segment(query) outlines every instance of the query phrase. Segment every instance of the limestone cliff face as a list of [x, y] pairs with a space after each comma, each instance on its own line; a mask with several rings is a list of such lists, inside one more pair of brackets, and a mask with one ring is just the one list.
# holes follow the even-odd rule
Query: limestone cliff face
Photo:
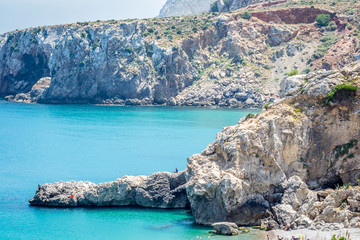
[[[48, 27], [7, 34], [5, 39], [1, 43], [2, 57], [0, 75], [1, 96], [29, 91], [36, 82], [43, 77], [51, 77], [51, 84], [41, 96], [38, 101], [48, 103], [99, 103], [99, 100], [116, 98], [121, 99], [135, 99], [146, 102], [162, 102], [164, 97], [171, 96], [190, 84], [196, 72], [191, 66], [183, 52], [175, 52], [158, 48], [157, 46], [147, 45], [141, 35], [146, 25], [138, 22], [120, 24], [115, 27], [109, 24], [101, 24], [94, 28], [94, 26], [89, 27]], [[147, 48], [153, 48], [153, 60], [147, 56]], [[167, 70], [170, 65], [172, 70]], [[147, 98], [152, 97], [151, 101]]]
[[[238, 125], [224, 128], [217, 136], [216, 141], [212, 143], [200, 154], [194, 155], [188, 159], [187, 174], [187, 194], [197, 223], [208, 224], [218, 221], [232, 221], [242, 225], [259, 224], [261, 219], [269, 218], [270, 226], [274, 226], [272, 221], [279, 225], [291, 224], [295, 227], [315, 225], [323, 222], [341, 223], [348, 227], [352, 220], [353, 225], [359, 222], [358, 209], [350, 207], [346, 201], [350, 196], [350, 201], [358, 196], [358, 188], [352, 191], [337, 193], [343, 199], [328, 205], [327, 201], [336, 197], [309, 189], [321, 189], [347, 183], [357, 184], [360, 177], [360, 151], [357, 145], [360, 137], [359, 98], [350, 92], [338, 92], [331, 103], [327, 104], [328, 95], [338, 84], [347, 83], [359, 86], [360, 63], [338, 71], [319, 71], [311, 74], [285, 79], [282, 84], [282, 94], [285, 98], [265, 111], [255, 116], [242, 119]], [[335, 209], [342, 205], [342, 211]]]
[[165, 4], [160, 11], [159, 17], [181, 16], [194, 14], [198, 14], [202, 13], [207, 12], [210, 10], [210, 5], [215, 1], [213, 0], [167, 0]]
[[[83, 103], [137, 105], [158, 104], [196, 106], [247, 107], [260, 107], [265, 103], [280, 98], [278, 93], [280, 80], [292, 69], [305, 70], [326, 34], [313, 24], [316, 15], [327, 11], [314, 8], [295, 8], [286, 10], [256, 11], [250, 20], [241, 19], [241, 12], [182, 17], [126, 21], [113, 21], [86, 23], [44, 27], [11, 32], [0, 36], [0, 96], [15, 101], [50, 103]], [[343, 27], [347, 20], [331, 16], [337, 23], [337, 28], [331, 33], [341, 39], [341, 43], [335, 44], [331, 51], [336, 52], [338, 56], [326, 55], [328, 62], [318, 58], [314, 65], [329, 68], [337, 68], [354, 59], [357, 51], [357, 39], [349, 34], [355, 33], [355, 29], [344, 31]], [[49, 80], [48, 86], [35, 83], [44, 78]], [[280, 19], [287, 19], [287, 16], [294, 16], [285, 25]]]

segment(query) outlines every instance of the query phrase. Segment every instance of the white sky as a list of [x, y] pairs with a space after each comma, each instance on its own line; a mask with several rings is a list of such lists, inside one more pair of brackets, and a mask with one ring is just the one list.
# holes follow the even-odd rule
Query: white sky
[[162, 6], [165, 4], [166, 0], [0, 0], [0, 34], [17, 29], [21, 29], [29, 27], [34, 27], [48, 25], [61, 24], [85, 21], [108, 20], [112, 19], [145, 18], [154, 17], [158, 15]]

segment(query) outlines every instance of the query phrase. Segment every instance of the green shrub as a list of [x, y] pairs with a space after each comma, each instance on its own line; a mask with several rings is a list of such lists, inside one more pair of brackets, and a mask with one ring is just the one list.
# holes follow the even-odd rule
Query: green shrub
[[350, 240], [350, 239], [343, 237], [339, 237], [337, 238], [334, 234], [331, 240]]
[[18, 52], [19, 51], [18, 46], [19, 42], [17, 42], [13, 43], [10, 47], [10, 51], [11, 53], [14, 52]]
[[352, 139], [350, 142], [342, 145], [339, 145], [334, 148], [335, 158], [338, 159], [338, 158], [348, 154], [347, 158], [351, 158], [355, 156], [354, 155], [353, 153], [349, 154], [349, 150], [357, 145], [358, 141], [357, 139]]
[[219, 12], [218, 6], [217, 5], [217, 1], [213, 2], [215, 3], [212, 3], [210, 8], [211, 10], [211, 12]]
[[250, 14], [252, 13], [248, 11], [244, 11], [241, 15], [242, 18], [245, 19], [250, 19], [252, 14]]
[[318, 14], [315, 20], [319, 26], [324, 27], [328, 26], [329, 23], [331, 18], [329, 14]]
[[15, 36], [13, 35], [9, 35], [7, 39], [6, 43], [8, 43], [13, 39], [14, 39]]
[[145, 42], [146, 49], [146, 53], [149, 58], [153, 58], [152, 57], [154, 53], [153, 45], [148, 44], [150, 43]]
[[[351, 238], [350, 233], [347, 231], [346, 230], [345, 236], [337, 235], [339, 236], [333, 235], [331, 239], [332, 240], [350, 240]], [[346, 205], [347, 202], [342, 202]]]
[[271, 66], [267, 64], [264, 66], [265, 69], [270, 70], [271, 68]]
[[259, 77], [262, 76], [262, 72], [261, 74], [260, 70], [256, 69], [255, 68], [254, 73], [255, 77]]
[[203, 69], [199, 71], [199, 74], [198, 74], [196, 79], [199, 80], [204, 74], [205, 73], [205, 69]]
[[249, 113], [246, 115], [246, 119], [249, 119], [254, 117], [255, 115], [251, 113]]
[[336, 85], [332, 92], [329, 93], [328, 96], [326, 103], [327, 104], [329, 104], [329, 102], [332, 102], [334, 97], [341, 92], [343, 92], [345, 98], [346, 97], [347, 97], [349, 93], [353, 93], [358, 90], [357, 86], [351, 85], [352, 84], [342, 83], [344, 84], [340, 84]]
[[130, 54], [134, 52], [134, 48], [132, 47], [127, 47], [126, 49], [125, 47], [125, 52]]
[[331, 21], [329, 25], [329, 29], [327, 30], [334, 31], [337, 29], [337, 25], [336, 25], [335, 21]]
[[303, 74], [307, 74], [311, 72], [313, 70], [309, 67], [305, 67], [307, 68], [303, 69], [301, 73]]
[[97, 49], [100, 45], [99, 43], [94, 43], [94, 46], [93, 44], [92, 49], [93, 51]]
[[288, 73], [288, 76], [292, 76], [297, 75], [299, 74], [297, 69], [294, 69], [289, 72], [291, 73]]
[[267, 110], [270, 105], [274, 103], [273, 102], [270, 102], [266, 103], [263, 107], [265, 110]]

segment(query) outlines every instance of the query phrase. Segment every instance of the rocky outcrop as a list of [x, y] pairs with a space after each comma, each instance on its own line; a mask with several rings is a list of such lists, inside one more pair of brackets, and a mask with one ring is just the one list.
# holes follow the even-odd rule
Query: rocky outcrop
[[[341, 188], [336, 190], [332, 189], [314, 191], [310, 190], [306, 184], [297, 176], [292, 176], [283, 185], [285, 191], [281, 203], [272, 207], [272, 218], [274, 218], [281, 228], [288, 224], [292, 229], [307, 228], [314, 230], [319, 230], [326, 231], [337, 230], [346, 227], [358, 227], [360, 222], [360, 213], [357, 207], [360, 202], [359, 200], [360, 188], [359, 186], [351, 187], [352, 186]], [[263, 226], [268, 229], [274, 229], [269, 224], [268, 218], [262, 221]]]
[[[294, 227], [307, 226], [320, 223], [342, 223], [347, 227], [358, 214], [356, 210], [350, 208], [348, 198], [356, 199], [358, 188], [348, 191], [332, 191], [339, 196], [327, 198], [339, 201], [331, 203], [331, 207], [327, 208], [327, 200], [318, 200], [318, 192], [309, 189], [321, 189], [350, 182], [356, 185], [360, 175], [359, 149], [356, 145], [359, 140], [360, 129], [359, 114], [359, 99], [349, 93], [339, 93], [335, 99], [327, 105], [328, 94], [338, 85], [346, 82], [359, 86], [360, 63], [338, 71], [320, 71], [300, 77], [297, 92], [292, 84], [281, 84], [288, 87], [282, 91], [286, 98], [254, 117], [248, 117], [241, 120], [238, 125], [224, 128], [217, 136], [216, 141], [211, 144], [200, 154], [196, 154], [188, 159], [187, 174], [187, 193], [195, 219], [198, 223], [205, 224], [222, 221], [234, 222], [240, 225], [249, 225], [260, 224], [262, 219], [268, 219], [266, 224], [276, 228], [289, 224]], [[345, 205], [342, 210], [337, 209], [341, 204]]]
[[185, 172], [171, 174], [164, 172], [155, 173], [150, 176], [125, 176], [112, 182], [97, 184], [89, 182], [60, 182], [49, 184], [39, 185], [34, 197], [28, 201], [32, 205], [36, 205], [54, 207], [98, 206], [137, 206], [163, 208], [185, 208], [189, 206], [184, 185], [185, 181]]
[[[249, 20], [241, 19], [241, 12], [204, 14], [199, 16], [175, 17], [128, 21], [85, 22], [66, 25], [35, 28], [7, 33], [0, 36], [0, 97], [16, 101], [47, 103], [81, 103], [135, 105], [153, 105], [160, 104], [188, 106], [259, 107], [270, 101], [278, 99], [279, 81], [292, 69], [302, 70], [307, 68], [324, 34], [312, 22], [316, 14], [325, 11], [315, 8], [292, 8], [287, 10], [255, 11]], [[347, 38], [348, 32], [344, 32], [341, 26], [345, 26], [346, 19], [335, 30], [342, 44], [335, 44], [327, 58], [337, 51], [336, 56], [329, 61], [323, 62], [324, 66], [337, 68], [352, 60], [358, 51], [356, 38]], [[38, 81], [44, 78], [50, 79], [49, 85], [40, 90], [34, 90]], [[288, 24], [272, 23], [272, 19], [279, 19], [290, 19]], [[320, 65], [321, 58], [316, 60], [314, 67]], [[301, 20], [300, 16], [307, 16], [306, 20]], [[341, 52], [341, 46], [346, 46]]]
[[207, 12], [210, 10], [210, 5], [215, 1], [213, 0], [167, 0], [165, 4], [160, 11], [159, 17], [181, 16], [194, 14], [198, 14], [202, 13]]
[[45, 77], [40, 79], [39, 79], [32, 87], [30, 91], [27, 93], [19, 93], [14, 96], [12, 95], [10, 95], [6, 97], [8, 101], [24, 102], [29, 103], [35, 103], [39, 101], [40, 96], [42, 96], [43, 92], [50, 86], [51, 78], [49, 77]]

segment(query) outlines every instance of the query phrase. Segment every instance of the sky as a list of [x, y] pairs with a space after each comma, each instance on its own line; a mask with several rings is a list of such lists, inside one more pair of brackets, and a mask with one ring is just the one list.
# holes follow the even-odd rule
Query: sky
[[115, 20], [134, 18], [146, 18], [155, 17], [159, 14], [161, 7], [165, 4], [166, 0], [0, 0], [0, 34], [17, 29], [22, 29], [32, 27], [87, 21], [106, 20], [117, 19]]

